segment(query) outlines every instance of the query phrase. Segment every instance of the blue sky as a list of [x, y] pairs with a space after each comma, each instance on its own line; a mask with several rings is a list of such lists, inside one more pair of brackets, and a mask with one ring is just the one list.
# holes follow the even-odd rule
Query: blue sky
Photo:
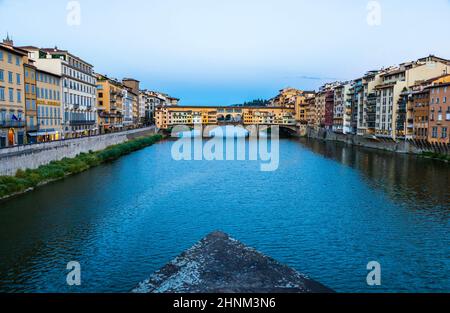
[[17, 45], [56, 46], [69, 50], [94, 65], [97, 72], [120, 78], [130, 76], [141, 80], [143, 87], [167, 92], [182, 99], [182, 105], [227, 105], [257, 98], [273, 97], [279, 89], [288, 86], [304, 89], [315, 89], [326, 81], [350, 79], [362, 75], [365, 71], [414, 59], [430, 54], [450, 58], [450, 0], [411, 1], [397, 0], [380, 0], [381, 24], [375, 27], [368, 24], [367, 0], [194, 0], [127, 0], [80, 0], [81, 22], [79, 26], [67, 25], [67, 0], [0, 0], [0, 34], [3, 38], [9, 31]]

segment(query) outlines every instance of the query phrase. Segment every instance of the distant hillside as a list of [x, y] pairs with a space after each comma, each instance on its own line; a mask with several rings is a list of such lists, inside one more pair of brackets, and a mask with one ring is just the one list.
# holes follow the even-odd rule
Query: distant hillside
[[256, 107], [267, 106], [271, 103], [270, 102], [269, 100], [258, 99], [256, 99], [249, 102], [245, 102], [242, 104], [236, 104], [231, 106], [237, 106], [252, 107]]

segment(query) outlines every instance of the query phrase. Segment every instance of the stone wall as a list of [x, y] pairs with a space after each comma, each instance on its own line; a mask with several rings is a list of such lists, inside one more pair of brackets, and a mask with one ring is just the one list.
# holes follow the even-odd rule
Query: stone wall
[[66, 157], [74, 157], [81, 153], [85, 153], [91, 151], [98, 151], [104, 149], [109, 146], [121, 143], [133, 138], [144, 135], [155, 134], [155, 127], [150, 127], [103, 135], [43, 143], [11, 147], [0, 149], [0, 175], [14, 175], [20, 169], [34, 169], [40, 166], [56, 160], [60, 160]]
[[401, 153], [418, 154], [425, 152], [432, 152], [442, 154], [450, 154], [450, 147], [447, 145], [434, 145], [427, 143], [410, 140], [404, 141], [395, 141], [387, 139], [383, 140], [383, 139], [376, 140], [356, 135], [335, 133], [331, 131], [323, 129], [315, 130], [317, 129], [308, 128], [305, 135], [310, 138], [313, 138], [323, 140], [337, 141], [353, 145]]

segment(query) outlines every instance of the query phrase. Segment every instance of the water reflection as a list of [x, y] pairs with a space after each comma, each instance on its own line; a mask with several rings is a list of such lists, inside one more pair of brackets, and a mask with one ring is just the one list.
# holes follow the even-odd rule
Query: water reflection
[[[261, 251], [305, 273], [338, 291], [362, 292], [381, 291], [448, 291], [450, 287], [449, 276], [449, 168], [445, 163], [320, 141], [281, 139], [280, 144], [280, 166], [276, 172], [261, 172], [258, 161], [174, 161], [171, 154], [172, 141], [166, 141], [124, 157], [119, 160], [41, 188], [23, 196], [0, 204], [0, 292], [127, 292], [147, 276], [211, 231], [221, 229]], [[367, 261], [381, 261], [383, 287], [373, 290], [365, 282]], [[70, 261], [79, 261], [82, 267], [82, 287], [73, 289], [66, 285], [66, 264]]]
[[449, 164], [441, 161], [422, 158], [418, 156], [406, 155], [343, 144], [338, 142], [321, 141], [301, 138], [300, 143], [315, 153], [336, 161], [358, 170], [363, 176], [367, 184], [374, 188], [380, 189], [391, 197], [391, 199], [410, 208], [419, 210], [423, 209], [436, 211], [441, 213], [443, 219], [449, 219], [450, 205], [450, 168]]

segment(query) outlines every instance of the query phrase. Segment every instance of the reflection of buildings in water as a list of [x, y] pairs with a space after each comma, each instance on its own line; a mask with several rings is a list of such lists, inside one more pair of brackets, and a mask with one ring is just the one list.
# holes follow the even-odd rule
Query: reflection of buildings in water
[[301, 142], [309, 149], [316, 153], [339, 162], [342, 164], [356, 169], [363, 174], [363, 177], [370, 187], [382, 190], [390, 196], [394, 201], [407, 203], [410, 208], [421, 209], [436, 208], [450, 210], [450, 194], [449, 190], [450, 182], [450, 167], [447, 163], [440, 161], [427, 159], [417, 156], [398, 154], [396, 153], [348, 145], [339, 142], [321, 141], [310, 139], [301, 139]]

